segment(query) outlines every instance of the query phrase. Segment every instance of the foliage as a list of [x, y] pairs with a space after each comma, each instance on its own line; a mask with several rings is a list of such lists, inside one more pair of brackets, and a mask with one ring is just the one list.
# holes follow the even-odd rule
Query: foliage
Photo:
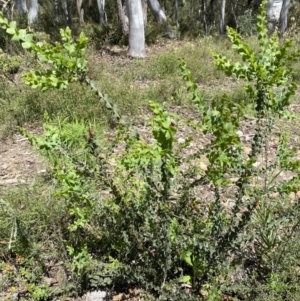
[[28, 72], [23, 75], [25, 82], [34, 88], [40, 87], [42, 91], [45, 91], [51, 87], [55, 87], [59, 89], [64, 89], [67, 87], [68, 83], [77, 80], [86, 70], [86, 61], [84, 57], [87, 41], [84, 35], [80, 35], [79, 39], [74, 44], [72, 40], [70, 28], [60, 31], [61, 37], [64, 43], [62, 48], [61, 43], [56, 43], [53, 47], [51, 44], [44, 42], [33, 42], [33, 34], [27, 33], [25, 29], [18, 30], [16, 20], [9, 23], [7, 19], [0, 15], [0, 23], [2, 28], [5, 29], [8, 34], [12, 35], [12, 40], [21, 42], [23, 48], [31, 50], [38, 58], [42, 62], [50, 64], [54, 67], [51, 69], [47, 69], [44, 71], [36, 71]]
[[51, 68], [40, 71], [32, 71], [24, 73], [23, 76], [24, 82], [34, 88], [40, 87], [42, 92], [51, 88], [66, 89], [71, 82], [78, 81], [85, 82], [99, 98], [100, 102], [104, 103], [107, 109], [111, 111], [114, 117], [118, 119], [125, 119], [121, 115], [117, 106], [110, 100], [106, 94], [103, 94], [100, 88], [96, 88], [94, 83], [86, 76], [87, 65], [87, 61], [85, 58], [87, 43], [87, 39], [83, 33], [81, 33], [78, 39], [74, 42], [71, 35], [71, 31], [67, 26], [66, 30], [61, 29], [60, 33], [63, 44], [56, 42], [54, 46], [46, 42], [35, 42], [33, 39], [33, 34], [29, 33], [24, 29], [18, 29], [15, 21], [10, 22], [0, 13], [0, 24], [1, 28], [5, 29], [8, 34], [12, 35], [12, 41], [20, 41], [23, 48], [31, 51], [37, 57], [40, 62], [50, 64]]
[[16, 74], [20, 66], [20, 59], [16, 58], [18, 57], [13, 57], [11, 58], [4, 53], [0, 50], [0, 72], [7, 77], [8, 77], [8, 74]]
[[[154, 101], [148, 102], [152, 115], [147, 124], [147, 134], [125, 121], [113, 102], [97, 88], [95, 83], [86, 77], [85, 38], [72, 42], [69, 30], [62, 31], [63, 45], [36, 44], [31, 36], [2, 20], [3, 26], [20, 40], [43, 61], [52, 61], [52, 72], [32, 71], [26, 79], [32, 85], [45, 90], [53, 87], [63, 89], [72, 81], [84, 80], [117, 119], [115, 133], [109, 142], [95, 135], [95, 127], [84, 121], [71, 121], [50, 118], [45, 112], [43, 136], [34, 135], [20, 127], [21, 132], [48, 160], [54, 189], [50, 195], [61, 210], [62, 221], [50, 230], [61, 235], [60, 245], [69, 279], [77, 284], [77, 290], [92, 288], [111, 289], [127, 287], [143, 288], [161, 300], [222, 300], [224, 294], [251, 300], [265, 295], [284, 298], [284, 293], [296, 291], [283, 271], [285, 265], [294, 255], [288, 255], [287, 247], [299, 229], [299, 211], [296, 205], [288, 207], [280, 202], [299, 190], [299, 160], [295, 160], [296, 149], [290, 149], [287, 137], [281, 133], [278, 146], [270, 157], [269, 142], [274, 133], [275, 120], [288, 115], [287, 108], [297, 86], [291, 80], [291, 66], [300, 53], [290, 53], [291, 41], [280, 43], [275, 35], [269, 38], [266, 29], [264, 2], [261, 6], [258, 22], [259, 48], [257, 53], [246, 44], [235, 30], [228, 28], [227, 32], [234, 49], [241, 55], [243, 62], [232, 63], [224, 56], [213, 52], [215, 65], [229, 76], [245, 80], [245, 90], [248, 95], [247, 101], [224, 95], [220, 98], [207, 99], [198, 87], [183, 59], [180, 64], [182, 76], [198, 118], [195, 122], [169, 112], [165, 106]], [[34, 244], [31, 239], [22, 240], [19, 230], [22, 219], [3, 200], [2, 215], [6, 223], [11, 226], [10, 240], [17, 239], [17, 244], [12, 244], [12, 250], [25, 255]], [[28, 281], [28, 288], [33, 298], [42, 300], [49, 293], [46, 286], [38, 285], [39, 277]], [[248, 142], [242, 139], [244, 117], [250, 106], [253, 112], [255, 123]], [[161, 57], [163, 74], [172, 75], [175, 71], [173, 58]], [[205, 137], [206, 144], [201, 147], [189, 149], [195, 135]], [[177, 139], [182, 127], [188, 128], [192, 136]], [[237, 280], [237, 269], [243, 266], [241, 280]], [[40, 74], [42, 83], [31, 80]], [[292, 174], [289, 178], [280, 177], [282, 172]], [[299, 251], [299, 246], [295, 244], [293, 252]], [[189, 292], [182, 292], [182, 286], [188, 288]], [[271, 201], [274, 194], [278, 201]]]
[[237, 19], [237, 29], [240, 34], [245, 35], [252, 35], [256, 32], [255, 23], [255, 18], [253, 15], [253, 11], [250, 9], [249, 9], [245, 11], [243, 15], [239, 16]]

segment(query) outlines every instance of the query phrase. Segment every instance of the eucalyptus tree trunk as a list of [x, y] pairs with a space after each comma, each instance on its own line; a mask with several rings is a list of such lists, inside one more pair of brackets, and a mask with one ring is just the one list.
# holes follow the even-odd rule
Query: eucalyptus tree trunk
[[237, 14], [236, 12], [237, 8], [238, 0], [237, 0], [234, 4], [232, 0], [231, 5], [231, 10], [234, 20], [236, 27], [237, 29], [239, 24], [238, 23]]
[[63, 13], [62, 9], [61, 0], [54, 0], [54, 10], [55, 18], [56, 22], [62, 23], [63, 21]]
[[107, 16], [105, 10], [105, 0], [97, 0], [98, 9], [99, 13], [99, 22], [101, 26], [106, 25], [107, 23]]
[[156, 21], [160, 23], [164, 23], [167, 22], [167, 18], [164, 11], [163, 10], [160, 5], [158, 1], [156, 0], [147, 0], [149, 8], [151, 11]]
[[84, 10], [82, 6], [83, 0], [76, 0], [77, 14], [78, 12], [79, 22], [81, 26], [83, 26], [85, 22], [84, 21]]
[[202, 7], [204, 11], [204, 15], [206, 27], [206, 35], [211, 28], [213, 28], [215, 31], [217, 27], [216, 22], [215, 13], [218, 9], [217, 6], [217, 2], [219, 1], [213, 0], [208, 1], [206, 0], [202, 0]]
[[171, 28], [168, 24], [167, 18], [165, 13], [164, 11], [157, 0], [147, 0], [148, 4], [149, 7], [156, 21], [160, 23], [168, 25], [167, 26], [167, 34], [168, 38], [172, 39], [176, 37], [175, 36]]
[[[71, 15], [72, 7], [72, 0], [54, 0], [54, 7], [55, 17], [56, 21], [62, 24], [66, 24], [71, 27], [72, 23], [72, 13]], [[77, 2], [76, 5], [78, 5]]]
[[36, 0], [29, 0], [29, 9], [28, 11], [27, 5], [27, 1], [25, 0], [15, 0], [16, 6], [18, 11], [21, 16], [26, 16], [27, 14], [28, 24], [30, 25], [37, 21], [38, 19], [38, 1]]
[[142, 8], [143, 14], [144, 24], [144, 28], [148, 27], [147, 26], [147, 9], [148, 7], [147, 0], [142, 0]]
[[175, 19], [176, 27], [179, 28], [178, 13], [178, 0], [175, 0], [174, 5], [175, 12], [174, 16], [175, 14]]
[[275, 30], [279, 23], [283, 0], [269, 0], [267, 3], [266, 7], [267, 9], [267, 27], [269, 31], [270, 34], [272, 34]]
[[125, 13], [123, 8], [122, 1], [120, 0], [116, 0], [116, 5], [118, 17], [121, 27], [123, 33], [126, 37], [129, 33], [129, 22], [128, 18]]
[[27, 7], [26, 0], [17, 0], [15, 1], [17, 9], [20, 15], [23, 16], [27, 14]]
[[290, 4], [290, 0], [283, 0], [283, 2], [280, 14], [280, 26], [279, 30], [281, 35], [286, 31], [287, 27], [287, 17]]
[[28, 24], [30, 25], [34, 23], [38, 20], [38, 1], [36, 0], [30, 0], [29, 3], [30, 6], [28, 14]]
[[68, 26], [71, 27], [72, 25], [72, 2], [74, 1], [70, 0], [61, 0], [62, 2], [63, 9], [64, 13], [64, 16]]
[[221, 4], [220, 17], [220, 24], [219, 33], [222, 35], [224, 35], [225, 31], [225, 14], [226, 0], [222, 0]]
[[145, 57], [145, 39], [144, 22], [142, 6], [141, 0], [126, 0], [126, 6], [128, 15], [129, 23], [129, 42], [128, 55], [134, 57]]

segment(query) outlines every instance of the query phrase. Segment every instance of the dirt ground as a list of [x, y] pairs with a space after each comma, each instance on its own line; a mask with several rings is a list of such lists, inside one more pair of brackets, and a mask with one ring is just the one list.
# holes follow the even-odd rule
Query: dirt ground
[[1, 141], [0, 148], [0, 189], [2, 189], [9, 185], [32, 184], [36, 175], [41, 174], [46, 172], [45, 165], [42, 160], [36, 152], [30, 145], [27, 138], [24, 137], [19, 134], [16, 134], [11, 137]]

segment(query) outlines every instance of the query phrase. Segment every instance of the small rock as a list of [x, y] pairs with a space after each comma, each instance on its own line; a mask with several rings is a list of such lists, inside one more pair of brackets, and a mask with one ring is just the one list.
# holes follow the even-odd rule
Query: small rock
[[271, 197], [269, 198], [276, 199], [280, 196], [279, 192], [275, 192], [271, 194], [270, 196]]
[[244, 136], [243, 132], [239, 130], [236, 132], [237, 134], [240, 138]]
[[121, 301], [126, 300], [126, 295], [122, 293], [114, 296], [113, 297], [113, 301]]
[[206, 171], [207, 170], [207, 166], [204, 162], [200, 162], [199, 165], [200, 169]]
[[296, 198], [296, 194], [293, 192], [291, 192], [288, 197], [289, 197], [290, 200], [294, 201]]
[[252, 166], [256, 168], [259, 167], [261, 163], [259, 162], [255, 162]]
[[246, 135], [245, 134], [245, 138], [244, 136], [245, 141], [249, 141], [253, 139], [253, 135], [248, 135], [250, 134]]
[[252, 149], [249, 147], [245, 147], [247, 146], [243, 147], [244, 152], [248, 155], [248, 153], [249, 155]]
[[92, 292], [89, 292], [86, 296], [86, 301], [105, 301], [107, 298], [107, 292], [105, 291], [96, 291]]

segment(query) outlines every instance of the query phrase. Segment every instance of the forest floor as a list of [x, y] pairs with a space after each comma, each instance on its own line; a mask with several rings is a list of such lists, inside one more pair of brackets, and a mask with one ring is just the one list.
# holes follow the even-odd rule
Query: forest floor
[[[35, 176], [46, 174], [47, 165], [39, 155], [35, 149], [29, 144], [28, 139], [16, 132], [2, 139], [0, 146], [0, 191], [6, 187], [12, 185], [22, 185], [20, 184], [32, 185], [35, 180]], [[131, 65], [132, 59], [127, 57], [125, 48], [115, 46], [104, 48], [96, 54], [94, 52], [89, 58], [89, 62], [93, 62], [92, 73], [95, 70], [101, 70], [101, 66], [106, 65], [108, 69], [112, 72], [117, 69], [119, 73], [124, 73]], [[179, 49], [187, 44], [183, 41], [167, 41], [169, 42], [159, 43], [147, 48], [147, 56], [146, 60], [150, 61], [162, 53], [168, 52], [168, 49]], [[196, 121], [197, 115], [191, 106], [186, 104], [178, 105], [170, 104], [168, 108], [172, 112], [180, 115], [183, 119]], [[284, 128], [291, 135], [290, 138], [294, 146], [300, 149], [300, 129], [297, 122], [293, 120], [290, 122], [285, 122], [280, 125], [281, 130]], [[236, 84], [229, 79], [222, 82], [220, 87], [215, 87], [216, 81], [208, 82], [204, 84], [199, 84], [200, 88], [204, 88], [207, 91], [213, 87], [224, 91], [225, 92], [230, 91]], [[294, 113], [297, 121], [300, 115], [300, 86], [292, 103], [289, 108], [290, 112]], [[41, 126], [35, 126], [25, 123], [24, 128], [30, 133], [40, 135], [43, 131]], [[148, 112], [146, 111], [134, 117], [135, 123], [141, 125], [145, 124], [146, 119], [150, 117]], [[201, 146], [207, 142], [202, 137], [194, 137], [193, 145]], [[245, 130], [243, 133], [247, 141], [247, 136], [251, 130], [251, 121], [249, 125], [245, 124]], [[186, 127], [178, 136], [187, 137], [190, 133]], [[140, 87], [146, 84], [144, 81], [134, 81]], [[137, 129], [141, 131], [146, 131], [145, 127]]]
[[[0, 144], [0, 199], [3, 192], [13, 188], [24, 187], [34, 185], [37, 178], [47, 174], [47, 163], [39, 155], [35, 149], [29, 145], [28, 139], [15, 132], [2, 140]], [[94, 54], [89, 60], [93, 62], [92, 74], [96, 75], [96, 70], [100, 70], [105, 65], [106, 69], [112, 71], [117, 70], [121, 74], [125, 74], [132, 64], [132, 60], [126, 57], [126, 49], [117, 47], [102, 49], [98, 54]], [[290, 144], [298, 149], [297, 158], [300, 159], [300, 128], [297, 123], [300, 118], [300, 89], [298, 89], [295, 98], [290, 106], [290, 111], [295, 114], [295, 119], [288, 122], [275, 124], [279, 133], [283, 130], [288, 131]], [[184, 42], [169, 42], [156, 45], [148, 49], [148, 55], [147, 60], [151, 60], [162, 52], [168, 52], [172, 47], [172, 51], [183, 46]], [[172, 103], [169, 106], [170, 111], [179, 114], [183, 119], [196, 120], [197, 116], [188, 104], [183, 103], [179, 104]], [[60, 281], [61, 270], [59, 264], [51, 264], [50, 271], [51, 277], [45, 277], [45, 282], [52, 286], [58, 285]], [[241, 135], [245, 148], [249, 148], [248, 142], [252, 134], [253, 126], [253, 120], [246, 118], [241, 131]], [[142, 300], [140, 292], [135, 291], [131, 291], [131, 294], [124, 292], [113, 297], [113, 301], [130, 300]], [[146, 110], [141, 118], [139, 114], [137, 125], [137, 129], [147, 137], [146, 119], [150, 116]], [[0, 292], [0, 300], [16, 300], [26, 293], [20, 291], [16, 293], [6, 292]], [[201, 148], [207, 141], [206, 137], [201, 136], [195, 137], [190, 148], [193, 150]], [[29, 132], [36, 134], [42, 134], [42, 126], [28, 123], [23, 125]], [[230, 80], [225, 80], [217, 89], [224, 91], [230, 91], [237, 83]], [[75, 298], [65, 298], [64, 301], [94, 301], [98, 300], [96, 296], [93, 298], [88, 293], [87, 295]], [[270, 156], [274, 155], [274, 151], [278, 145], [278, 136], [275, 134], [269, 142], [270, 148]], [[189, 136], [191, 133], [187, 127], [182, 127], [178, 133], [178, 139]], [[200, 85], [208, 89], [216, 89], [215, 85], [216, 81], [212, 80]], [[142, 89], [148, 85], [147, 80], [141, 80], [135, 79], [135, 85]], [[295, 199], [297, 195], [290, 195], [291, 199]], [[0, 244], [7, 244], [7, 241], [0, 241]], [[289, 176], [282, 173], [282, 177]], [[2, 277], [0, 272], [0, 283]]]

